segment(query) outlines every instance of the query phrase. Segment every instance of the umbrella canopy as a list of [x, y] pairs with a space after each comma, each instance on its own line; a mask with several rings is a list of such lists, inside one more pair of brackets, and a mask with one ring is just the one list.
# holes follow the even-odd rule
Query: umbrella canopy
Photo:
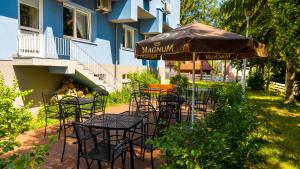
[[195, 22], [173, 30], [169, 32], [164, 33], [148, 38], [148, 39], [137, 42], [135, 56], [141, 59], [152, 59], [177, 60], [181, 61], [186, 60], [193, 60], [193, 53], [197, 54], [196, 55], [196, 59], [201, 60], [224, 60], [241, 59], [253, 57], [265, 57], [267, 54], [265, 45], [257, 42], [250, 38], [234, 33], [230, 32], [207, 25]]
[[[194, 90], [195, 82], [195, 60], [224, 60], [243, 59], [253, 57], [265, 57], [267, 54], [265, 45], [257, 42], [250, 38], [210, 26], [195, 22], [162, 34], [157, 35], [141, 41], [136, 44], [135, 56], [140, 59], [157, 60], [161, 59], [168, 60], [176, 60], [180, 61], [191, 60], [193, 61], [193, 68], [192, 75], [193, 73], [192, 110], [192, 123], [194, 123], [194, 116], [195, 94]], [[243, 86], [245, 86], [245, 79], [243, 82]]]

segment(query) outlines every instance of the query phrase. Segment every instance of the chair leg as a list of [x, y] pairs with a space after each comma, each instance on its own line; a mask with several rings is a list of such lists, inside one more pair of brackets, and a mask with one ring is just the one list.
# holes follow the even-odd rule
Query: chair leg
[[111, 164], [111, 169], [113, 169], [114, 165], [114, 161], [112, 161]]
[[151, 148], [150, 152], [151, 150], [151, 163], [152, 169], [154, 169], [153, 156], [153, 150]]
[[47, 129], [47, 114], [46, 116], [45, 120], [46, 118], [45, 123], [44, 135], [44, 139], [46, 137]]
[[122, 169], [125, 169], [125, 165], [126, 159], [125, 161], [126, 157], [126, 152], [125, 150], [124, 155], [122, 155]]
[[61, 162], [63, 162], [64, 152], [65, 154], [66, 140], [66, 130], [65, 125], [63, 131], [64, 129], [64, 139], [63, 150], [61, 158]]
[[79, 155], [80, 153], [78, 149], [77, 158], [77, 169], [79, 169], [80, 163], [80, 156]]
[[97, 164], [98, 162], [98, 168], [101, 169], [102, 169], [101, 163], [98, 159]]

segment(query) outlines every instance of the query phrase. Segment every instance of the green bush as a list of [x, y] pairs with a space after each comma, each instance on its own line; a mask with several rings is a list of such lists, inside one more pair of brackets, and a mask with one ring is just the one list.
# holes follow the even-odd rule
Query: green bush
[[256, 91], [260, 90], [264, 90], [265, 82], [263, 74], [259, 73], [260, 72], [256, 72], [248, 78], [248, 85], [251, 89]]
[[145, 71], [140, 72], [142, 73], [137, 72], [129, 74], [128, 76], [131, 81], [130, 86], [131, 90], [133, 90], [143, 88], [147, 88], [148, 86], [148, 84], [158, 84], [159, 82], [159, 80], [150, 72], [145, 70]]
[[[257, 149], [258, 142], [254, 138], [252, 134], [258, 126], [256, 119], [256, 115], [253, 106], [248, 103], [241, 95], [241, 89], [240, 85], [234, 84], [229, 84], [229, 85], [221, 87], [217, 95], [219, 103], [215, 111], [207, 116], [205, 120], [196, 122], [192, 127], [186, 123], [174, 125], [163, 131], [162, 136], [150, 141], [148, 141], [161, 150], [163, 154], [163, 157], [167, 162], [161, 167], [166, 168], [186, 168], [190, 169], [199, 168], [248, 168], [247, 164], [252, 158]], [[236, 93], [238, 96], [234, 98], [230, 98], [224, 99], [227, 97], [233, 97]], [[231, 102], [235, 99], [238, 99], [238, 101]]]
[[189, 84], [188, 78], [185, 76], [178, 74], [170, 78], [170, 83], [176, 85], [178, 91], [183, 91]]
[[215, 105], [218, 107], [223, 107], [224, 105], [228, 105], [233, 106], [238, 105], [242, 103], [244, 99], [243, 96], [242, 87], [240, 84], [236, 83], [228, 83], [228, 84], [220, 86], [216, 86], [216, 91], [217, 89], [216, 95], [214, 99], [215, 101]]
[[[12, 150], [16, 147], [21, 145], [19, 142], [15, 140], [16, 136], [20, 134], [29, 129], [32, 118], [31, 114], [28, 110], [30, 105], [20, 106], [15, 106], [14, 103], [17, 97], [22, 97], [24, 100], [24, 96], [28, 95], [31, 91], [18, 91], [18, 85], [16, 81], [14, 82], [12, 87], [6, 86], [3, 78], [0, 74], [0, 136], [0, 155]], [[7, 158], [0, 158], [0, 168], [37, 168], [42, 163], [47, 152], [47, 146], [36, 146], [33, 152], [20, 155], [16, 154], [11, 155]]]
[[32, 118], [31, 114], [28, 110], [29, 105], [21, 106], [16, 106], [15, 107], [14, 102], [17, 97], [23, 97], [30, 93], [30, 91], [18, 91], [18, 85], [16, 81], [14, 83], [12, 87], [7, 86], [4, 84], [4, 80], [2, 76], [0, 76], [0, 132], [0, 154], [12, 150], [15, 146], [19, 145], [14, 141], [17, 135], [29, 129], [31, 120]]
[[127, 87], [123, 87], [121, 90], [117, 90], [109, 94], [109, 96], [107, 101], [107, 105], [109, 106], [117, 104], [126, 103], [130, 101], [130, 92], [128, 88]]

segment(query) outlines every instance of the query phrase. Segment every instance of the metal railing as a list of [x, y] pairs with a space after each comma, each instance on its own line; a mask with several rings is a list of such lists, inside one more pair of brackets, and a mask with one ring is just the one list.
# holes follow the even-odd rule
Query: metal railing
[[113, 74], [102, 66], [96, 59], [91, 56], [84, 50], [75, 42], [70, 39], [61, 38], [48, 36], [41, 34], [18, 34], [18, 53], [19, 57], [34, 57], [47, 58], [68, 59], [78, 61], [84, 68], [88, 70], [101, 80], [108, 84], [112, 87], [114, 87], [116, 82]]

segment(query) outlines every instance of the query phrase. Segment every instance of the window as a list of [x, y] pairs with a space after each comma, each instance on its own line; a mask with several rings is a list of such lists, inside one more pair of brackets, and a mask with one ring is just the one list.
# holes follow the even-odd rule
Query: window
[[122, 44], [124, 48], [129, 49], [134, 49], [134, 39], [135, 39], [134, 37], [135, 29], [131, 27], [123, 25], [123, 33]]
[[64, 31], [64, 35], [82, 39], [86, 39], [89, 40], [90, 38], [90, 14], [86, 12], [73, 8], [66, 6], [64, 6], [63, 13], [63, 19]]
[[20, 0], [19, 9], [19, 24], [21, 29], [33, 30], [34, 31], [38, 30], [40, 28], [39, 24], [40, 25], [39, 21], [40, 15], [39, 7], [40, 5], [39, 0]]

